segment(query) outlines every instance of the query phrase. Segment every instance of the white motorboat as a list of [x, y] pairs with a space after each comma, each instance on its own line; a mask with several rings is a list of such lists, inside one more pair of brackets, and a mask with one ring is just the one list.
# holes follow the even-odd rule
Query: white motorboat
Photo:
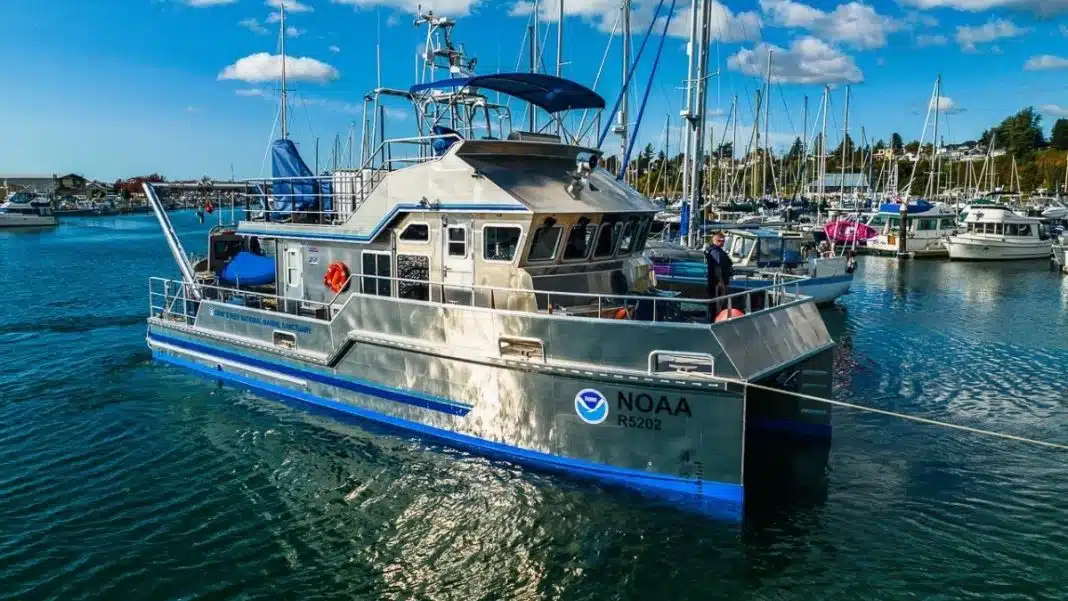
[[[956, 233], [957, 225], [957, 216], [952, 208], [942, 203], [929, 203], [922, 200], [907, 205], [908, 231], [906, 232], [905, 253], [916, 256], [943, 257], [948, 253], [943, 241], [946, 236]], [[901, 218], [900, 203], [885, 203], [880, 206], [880, 210], [867, 221], [867, 225], [878, 233], [875, 237], [867, 241], [867, 250], [879, 254], [896, 254], [900, 252]]]
[[0, 228], [19, 227], [47, 227], [57, 225], [58, 221], [49, 200], [27, 192], [17, 192], [10, 195], [5, 203], [0, 206]]
[[1068, 219], [1068, 207], [1058, 200], [1051, 199], [1045, 208], [1041, 212], [1041, 218], [1049, 220], [1059, 220]]
[[1055, 241], [1052, 247], [1052, 255], [1051, 260], [1056, 268], [1062, 272], [1068, 274], [1068, 259], [1066, 259], [1066, 249], [1068, 249], [1068, 242], [1063, 235]]
[[1018, 215], [1010, 208], [998, 205], [974, 207], [965, 218], [962, 232], [947, 238], [945, 243], [950, 259], [967, 260], [1018, 260], [1048, 258], [1051, 253], [1052, 242], [1040, 219]]

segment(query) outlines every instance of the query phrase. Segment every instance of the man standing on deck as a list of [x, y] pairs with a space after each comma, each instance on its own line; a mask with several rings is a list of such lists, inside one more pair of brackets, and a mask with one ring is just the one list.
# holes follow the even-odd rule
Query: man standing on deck
[[725, 295], [733, 273], [733, 264], [728, 254], [723, 248], [725, 237], [723, 231], [718, 231], [713, 234], [712, 243], [705, 251], [707, 268], [707, 281], [709, 298], [714, 298]]

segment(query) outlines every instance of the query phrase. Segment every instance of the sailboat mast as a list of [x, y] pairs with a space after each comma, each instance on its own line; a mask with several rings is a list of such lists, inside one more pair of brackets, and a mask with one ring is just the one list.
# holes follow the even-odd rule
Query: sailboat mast
[[941, 100], [941, 74], [938, 74], [936, 81], [935, 104], [934, 129], [934, 137], [932, 149], [932, 159], [931, 163], [934, 170], [934, 177], [933, 196], [936, 200], [939, 196], [940, 184], [939, 147], [940, 147], [939, 132], [939, 119]]
[[564, 0], [558, 0], [558, 15], [557, 38], [557, 43], [556, 56], [557, 60], [556, 67], [556, 77], [562, 77], [563, 53], [563, 33], [564, 11]]
[[733, 111], [731, 157], [731, 188], [730, 192], [733, 196], [734, 190], [734, 185], [737, 168], [735, 157], [737, 148], [738, 136], [739, 99], [736, 93], [733, 99]]
[[[622, 13], [622, 81], [627, 81], [631, 59], [631, 29], [630, 20], [631, 4], [630, 0], [624, 0], [621, 7]], [[618, 128], [621, 141], [621, 162], [626, 155], [629, 139], [629, 89], [624, 89], [619, 116]], [[628, 181], [628, 173], [624, 173], [624, 182]]]
[[844, 192], [845, 188], [846, 160], [846, 153], [850, 152], [850, 161], [851, 163], [852, 151], [846, 146], [849, 139], [849, 118], [850, 86], [846, 86], [845, 93], [844, 116], [844, 133], [842, 143], [842, 150], [840, 158], [841, 163], [840, 170], [839, 194], [840, 202], [844, 202], [845, 196]]
[[808, 104], [808, 96], [805, 94], [803, 102], [803, 143], [802, 154], [799, 161], [797, 181], [795, 185], [795, 191], [799, 186], [802, 190], [804, 185], [803, 179], [806, 173], [806, 169], [808, 157], [807, 132]]
[[280, 3], [280, 23], [281, 45], [281, 139], [288, 139], [287, 97], [286, 64], [286, 51], [285, 42], [286, 38], [285, 15], [284, 3]]
[[822, 123], [820, 145], [819, 170], [819, 181], [820, 203], [822, 203], [825, 197], [826, 152], [826, 139], [827, 117], [829, 106], [829, 85], [825, 84], [822, 113]]
[[769, 125], [770, 111], [770, 89], [771, 67], [772, 53], [769, 49], [768, 56], [764, 98], [765, 102], [764, 129], [764, 143], [765, 151], [763, 152], [761, 174], [761, 187], [760, 196], [763, 197], [767, 191], [767, 163], [771, 160], [770, 155]]

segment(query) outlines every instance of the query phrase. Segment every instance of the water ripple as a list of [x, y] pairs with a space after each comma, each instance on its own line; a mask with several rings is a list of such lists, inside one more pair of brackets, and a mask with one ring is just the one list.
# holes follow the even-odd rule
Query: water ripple
[[[835, 410], [835, 438], [828, 463], [805, 494], [752, 514], [741, 529], [676, 510], [632, 492], [544, 475], [397, 434], [308, 412], [152, 363], [144, 345], [145, 278], [174, 271], [150, 216], [69, 221], [52, 232], [0, 237], [1, 287], [7, 294], [0, 315], [0, 600], [221, 599], [689, 599], [1068, 599], [1068, 499], [1063, 495], [1068, 469], [1060, 453], [848, 410]], [[865, 258], [852, 294], [823, 315], [837, 343], [834, 395], [849, 402], [1068, 443], [1068, 279], [1048, 273], [1043, 266], [902, 262]], [[202, 251], [204, 227], [181, 213], [174, 218], [190, 251]], [[72, 263], [97, 279], [26, 282], [43, 269], [68, 271]], [[25, 314], [28, 306], [44, 308], [43, 320]], [[129, 257], [124, 270], [112, 269], [115, 256]]]

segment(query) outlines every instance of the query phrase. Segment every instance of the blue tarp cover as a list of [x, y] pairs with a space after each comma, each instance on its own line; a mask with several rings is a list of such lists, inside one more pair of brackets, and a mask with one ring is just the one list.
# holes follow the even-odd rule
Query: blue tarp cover
[[232, 258], [219, 273], [219, 281], [229, 285], [256, 286], [270, 284], [275, 281], [275, 263], [272, 258], [259, 255], [246, 251], [242, 251]]
[[300, 156], [293, 142], [287, 139], [280, 139], [273, 142], [271, 148], [273, 178], [291, 178], [284, 181], [273, 181], [271, 191], [274, 198], [271, 204], [271, 209], [277, 212], [272, 215], [272, 219], [282, 219], [292, 215], [291, 211], [307, 211], [312, 212], [332, 210], [330, 183], [317, 180], [312, 172]]
[[500, 92], [535, 105], [550, 113], [576, 109], [604, 109], [605, 100], [595, 92], [584, 86], [575, 82], [550, 75], [537, 73], [510, 73], [478, 76], [443, 80], [415, 85], [409, 89], [412, 94], [425, 90], [464, 87], [468, 87]]
[[[925, 212], [934, 208], [934, 205], [923, 199], [920, 199], [916, 201], [908, 204], [908, 208], [907, 210], [909, 214], [916, 214]], [[879, 211], [883, 213], [900, 213], [900, 203], [884, 203], [880, 205]]]

